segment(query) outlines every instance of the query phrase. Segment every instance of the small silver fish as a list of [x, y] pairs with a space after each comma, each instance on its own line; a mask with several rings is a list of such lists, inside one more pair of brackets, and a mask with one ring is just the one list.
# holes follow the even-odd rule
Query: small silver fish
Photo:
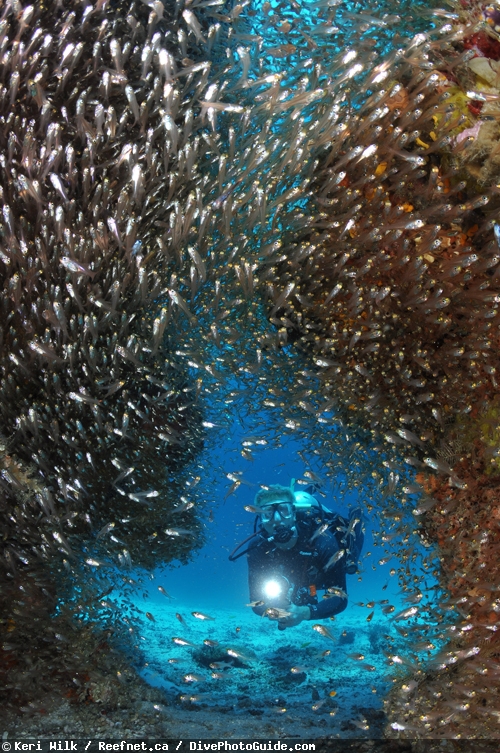
[[209, 616], [203, 613], [199, 612], [192, 612], [191, 614], [196, 618], [202, 620], [214, 620], [215, 618]]
[[399, 612], [395, 615], [393, 619], [396, 620], [407, 619], [417, 614], [419, 611], [418, 607], [414, 606], [409, 608], [408, 608]]
[[271, 607], [263, 611], [262, 617], [269, 617], [269, 619], [276, 620], [283, 619], [291, 614], [289, 611], [277, 608]]
[[324, 637], [325, 637], [333, 641], [335, 640], [333, 636], [327, 628], [323, 625], [319, 624], [316, 624], [312, 626], [313, 631], [314, 630]]
[[228, 655], [238, 659], [246, 663], [248, 663], [252, 661], [251, 657], [248, 656], [242, 652], [235, 649], [230, 648], [226, 650]]
[[497, 243], [497, 244], [500, 249], [500, 224], [496, 223], [493, 225], [494, 233]]
[[327, 589], [327, 593], [340, 598], [345, 599], [349, 598], [348, 597], [347, 593], [342, 589], [338, 587], [330, 587]]
[[170, 529], [165, 529], [164, 533], [169, 536], [176, 537], [191, 535], [194, 535], [193, 532], [187, 529], [177, 528], [168, 528]]
[[61, 179], [54, 173], [50, 173], [49, 176], [52, 184], [62, 197], [65, 202], [68, 202], [68, 197], [62, 183]]
[[173, 599], [173, 598], [162, 586], [158, 586], [158, 590], [165, 596], [169, 599]]
[[185, 639], [178, 637], [172, 637], [171, 641], [178, 645], [185, 646], [195, 647], [195, 644]]
[[345, 554], [345, 551], [346, 550], [342, 549], [338, 551], [333, 555], [332, 555], [324, 567], [325, 571], [334, 566]]
[[186, 9], [182, 13], [183, 18], [189, 27], [193, 32], [196, 38], [200, 42], [205, 43], [200, 24], [194, 13], [192, 11]]
[[60, 261], [61, 265], [63, 266], [71, 272], [84, 276], [88, 276], [92, 278], [95, 276], [96, 272], [90, 269], [88, 265], [78, 262], [68, 257], [63, 256]]
[[253, 514], [260, 515], [262, 514], [262, 508], [258, 507], [254, 505], [245, 505], [244, 507], [245, 511], [249, 512]]
[[324, 523], [318, 527], [311, 537], [308, 543], [312, 543], [317, 537], [322, 535], [329, 527], [329, 523]]

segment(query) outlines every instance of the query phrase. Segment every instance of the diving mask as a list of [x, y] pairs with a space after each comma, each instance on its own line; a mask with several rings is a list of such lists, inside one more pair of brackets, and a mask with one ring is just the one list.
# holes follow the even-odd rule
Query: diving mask
[[294, 512], [293, 505], [288, 502], [278, 501], [268, 505], [262, 509], [261, 517], [264, 524], [274, 520], [277, 511], [279, 515], [283, 520], [288, 520], [294, 517]]

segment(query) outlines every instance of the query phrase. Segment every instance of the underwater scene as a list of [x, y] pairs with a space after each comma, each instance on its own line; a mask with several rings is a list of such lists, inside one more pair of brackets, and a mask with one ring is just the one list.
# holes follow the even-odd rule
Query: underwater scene
[[407, 750], [427, 740], [452, 751], [452, 741], [500, 739], [500, 393], [500, 5], [471, 1], [291, 0], [49, 0], [34, 2], [0, 1], [0, 719], [4, 742], [21, 738], [343, 740]]

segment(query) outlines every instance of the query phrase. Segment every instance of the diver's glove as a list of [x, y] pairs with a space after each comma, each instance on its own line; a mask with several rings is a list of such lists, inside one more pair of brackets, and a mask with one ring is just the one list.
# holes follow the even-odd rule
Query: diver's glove
[[279, 618], [278, 623], [278, 629], [281, 630], [298, 625], [304, 620], [310, 620], [310, 611], [308, 606], [298, 606], [294, 604], [291, 604], [286, 608], [289, 613], [286, 617]]

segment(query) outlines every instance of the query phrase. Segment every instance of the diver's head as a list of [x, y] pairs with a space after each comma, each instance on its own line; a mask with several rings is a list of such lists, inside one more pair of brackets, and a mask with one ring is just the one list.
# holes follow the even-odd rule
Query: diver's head
[[320, 509], [318, 503], [316, 499], [313, 495], [306, 491], [298, 491], [294, 493], [294, 506], [296, 511], [299, 510], [306, 512], [317, 511]]
[[270, 541], [272, 541], [280, 548], [288, 549], [294, 546], [298, 537], [296, 525], [295, 502], [295, 496], [289, 487], [275, 485], [259, 491], [255, 498], [255, 506], [261, 510], [260, 514], [262, 527], [268, 535]]

